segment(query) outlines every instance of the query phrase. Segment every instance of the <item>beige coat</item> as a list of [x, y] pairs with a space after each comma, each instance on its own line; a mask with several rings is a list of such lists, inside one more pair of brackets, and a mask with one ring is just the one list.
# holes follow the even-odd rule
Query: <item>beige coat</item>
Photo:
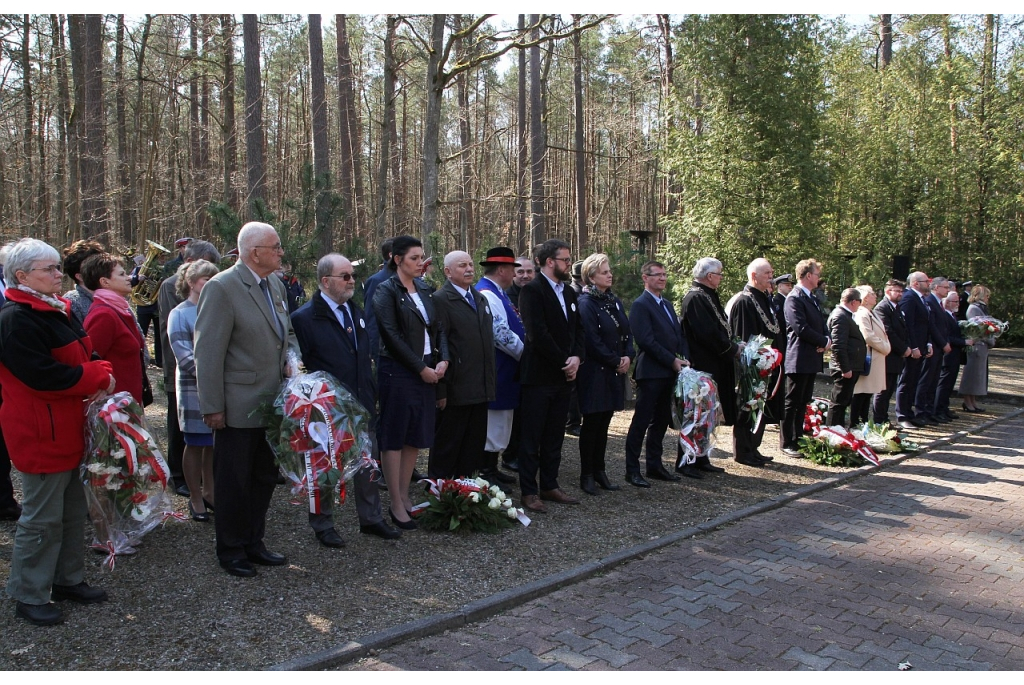
[[[226, 412], [226, 425], [235, 428], [255, 428], [264, 426], [262, 416], [250, 415], [263, 401], [272, 401], [278, 392], [285, 374], [288, 348], [294, 349], [297, 358], [300, 353], [288, 314], [285, 285], [272, 273], [268, 281], [274, 307], [272, 311], [254, 275], [247, 266], [240, 262], [215, 276], [204, 286], [199, 300], [195, 334], [195, 359], [201, 410], [204, 415]], [[286, 334], [285, 341], [280, 340], [274, 317], [283, 325]]]
[[854, 315], [854, 319], [860, 329], [872, 358], [870, 373], [858, 379], [854, 390], [855, 394], [867, 393], [874, 394], [885, 390], [886, 385], [885, 358], [889, 353], [891, 348], [884, 325], [879, 317], [872, 311], [862, 305]]

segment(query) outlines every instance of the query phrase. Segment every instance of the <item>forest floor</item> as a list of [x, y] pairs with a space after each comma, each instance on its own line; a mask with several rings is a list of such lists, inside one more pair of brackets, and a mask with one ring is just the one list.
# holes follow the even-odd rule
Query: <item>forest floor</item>
[[[110, 591], [110, 603], [89, 606], [65, 605], [66, 622], [51, 628], [38, 628], [14, 617], [14, 600], [0, 599], [0, 670], [75, 669], [261, 669], [335, 647], [408, 622], [459, 609], [469, 603], [673, 533], [821, 481], [849, 469], [823, 467], [781, 454], [776, 427], [768, 427], [761, 450], [776, 460], [765, 468], [748, 468], [729, 459], [730, 428], [719, 429], [713, 461], [727, 472], [680, 483], [655, 482], [644, 491], [622, 483], [624, 437], [632, 415], [629, 410], [617, 414], [610, 428], [606, 470], [624, 489], [591, 497], [578, 491], [578, 441], [567, 434], [563, 448], [561, 487], [584, 500], [580, 506], [552, 505], [547, 515], [536, 515], [529, 527], [518, 526], [493, 535], [460, 535], [413, 531], [392, 542], [360, 534], [352, 500], [337, 508], [335, 525], [348, 546], [337, 551], [320, 547], [307, 524], [305, 508], [292, 503], [287, 488], [277, 488], [268, 515], [266, 539], [269, 549], [288, 555], [288, 566], [260, 569], [256, 579], [239, 579], [222, 572], [215, 558], [213, 525], [172, 521], [148, 534], [136, 555], [119, 558], [112, 573], [100, 569], [101, 556], [87, 556], [87, 580]], [[913, 432], [910, 437], [922, 444], [1014, 411], [1024, 395], [1024, 349], [995, 349], [990, 358], [992, 392], [983, 415], [965, 414], [952, 423]], [[164, 444], [164, 398], [155, 368], [151, 376], [158, 402], [146, 409], [151, 429]], [[0, 522], [0, 583], [9, 575], [15, 523]], [[675, 456], [673, 435], [665, 438], [665, 455]], [[825, 378], [820, 375], [816, 395], [827, 394]], [[178, 512], [186, 513], [186, 499], [174, 497]], [[413, 486], [415, 500], [424, 499], [421, 487]], [[418, 468], [426, 471], [426, 453], [422, 454]]]

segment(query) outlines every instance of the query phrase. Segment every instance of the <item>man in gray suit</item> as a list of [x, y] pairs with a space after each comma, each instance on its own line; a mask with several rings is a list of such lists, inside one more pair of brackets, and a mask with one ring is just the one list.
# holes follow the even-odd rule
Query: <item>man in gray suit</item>
[[215, 431], [215, 495], [217, 506], [215, 521], [217, 556], [222, 567], [230, 574], [248, 578], [257, 575], [253, 563], [270, 566], [285, 565], [286, 557], [269, 551], [263, 541], [266, 517], [278, 473], [270, 447], [266, 441], [264, 420], [253, 410], [276, 394], [284, 377], [294, 374], [286, 356], [290, 348], [299, 359], [299, 348], [289, 320], [284, 283], [271, 275], [281, 266], [283, 250], [275, 229], [266, 223], [250, 222], [243, 226], [238, 235], [239, 263], [213, 277], [205, 286], [198, 305], [195, 347], [196, 373], [204, 422]]

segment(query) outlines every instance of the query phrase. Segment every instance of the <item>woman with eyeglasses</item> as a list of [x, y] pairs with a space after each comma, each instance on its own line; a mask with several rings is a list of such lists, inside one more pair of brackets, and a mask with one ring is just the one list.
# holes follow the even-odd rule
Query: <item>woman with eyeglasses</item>
[[424, 254], [421, 241], [411, 236], [400, 236], [394, 239], [387, 267], [392, 275], [375, 289], [373, 302], [380, 339], [380, 357], [378, 365], [378, 382], [380, 407], [379, 438], [382, 465], [390, 496], [390, 516], [395, 525], [407, 531], [418, 527], [409, 514], [412, 507], [409, 489], [419, 450], [431, 447], [434, 441], [436, 385], [447, 369], [449, 356], [446, 335], [438, 322], [431, 294], [420, 278]]
[[82, 265], [82, 278], [84, 286], [93, 292], [93, 303], [84, 321], [84, 327], [93, 342], [94, 348], [99, 356], [111, 363], [117, 384], [114, 392], [128, 391], [140, 405], [144, 404], [143, 391], [144, 386], [143, 337], [127, 299], [132, 289], [128, 273], [120, 259], [108, 253], [88, 257]]
[[27, 237], [11, 246], [6, 262], [7, 302], [0, 311], [0, 385], [3, 397], [0, 419], [13, 466], [21, 473], [23, 509], [14, 538], [7, 591], [16, 602], [15, 615], [37, 625], [51, 625], [63, 621], [63, 613], [51, 600], [68, 600], [85, 604], [107, 601], [106, 591], [89, 586], [84, 579], [84, 530], [87, 507], [78, 468], [84, 452], [84, 403], [114, 390], [115, 383], [109, 361], [92, 361], [92, 342], [76, 318], [70, 315], [71, 302], [59, 296], [62, 286], [59, 253], [48, 244]]

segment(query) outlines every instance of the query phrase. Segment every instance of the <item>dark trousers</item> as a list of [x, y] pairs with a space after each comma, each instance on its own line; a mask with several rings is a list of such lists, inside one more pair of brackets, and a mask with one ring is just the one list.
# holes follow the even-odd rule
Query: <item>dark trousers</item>
[[159, 307], [155, 304], [149, 305], [137, 306], [136, 311], [137, 319], [142, 331], [143, 337], [147, 336], [151, 323], [155, 328], [154, 342], [154, 352], [153, 361], [158, 366], [162, 366], [162, 350], [159, 321]]
[[924, 358], [907, 357], [904, 361], [904, 368], [899, 377], [896, 392], [896, 412], [898, 421], [903, 421], [915, 418], [914, 407], [915, 397], [922, 372]]
[[[566, 419], [569, 407], [571, 386], [566, 384], [553, 386], [537, 385], [523, 386], [521, 403], [522, 423], [519, 465], [521, 495], [536, 495], [540, 491], [559, 489], [558, 478]], [[539, 491], [537, 478], [538, 470], [540, 478]]]
[[733, 449], [734, 457], [755, 457], [759, 455], [759, 448], [762, 442], [765, 427], [769, 420], [768, 412], [763, 416], [755, 432], [754, 423], [755, 413], [748, 410], [740, 410], [733, 428]]
[[573, 384], [571, 393], [568, 413], [566, 423], [566, 429], [572, 428], [577, 429], [581, 427], [582, 417], [579, 407], [578, 395], [576, 388], [576, 384]]
[[626, 437], [625, 454], [626, 475], [640, 474], [639, 459], [646, 434], [646, 467], [648, 471], [655, 471], [664, 468], [662, 461], [664, 435], [671, 421], [671, 411], [672, 393], [675, 382], [675, 377], [637, 380], [637, 393], [634, 414]]
[[167, 393], [167, 421], [168, 449], [166, 455], [167, 461], [174, 487], [185, 485], [185, 481], [182, 468], [182, 462], [185, 445], [184, 438], [179, 424], [176, 398], [176, 394], [173, 390], [173, 382], [172, 380], [171, 391]]
[[799, 448], [799, 440], [803, 433], [803, 424], [807, 406], [813, 397], [815, 373], [794, 373], [786, 375], [786, 389], [784, 405], [784, 413], [782, 425], [783, 447], [795, 449]]
[[938, 380], [933, 415], [943, 415], [949, 413], [950, 405], [950, 399], [958, 377], [960, 369], [960, 364], [946, 366], [942, 366]]
[[872, 401], [873, 423], [882, 424], [889, 422], [889, 404], [890, 400], [896, 391], [900, 373], [888, 373], [885, 374], [886, 386], [884, 390], [874, 395]]
[[834, 425], [845, 426], [846, 412], [853, 400], [855, 384], [860, 374], [854, 371], [850, 378], [844, 378], [840, 370], [831, 370], [830, 375], [833, 385], [830, 394], [830, 405], [826, 421], [827, 425], [834, 426]]
[[229, 427], [214, 431], [214, 463], [216, 510], [215, 523], [217, 557], [222, 562], [246, 559], [247, 554], [255, 554], [265, 549], [263, 541], [266, 524], [266, 517], [278, 475], [272, 451], [267, 441], [265, 428], [235, 428]]
[[597, 473], [605, 471], [605, 459], [608, 437], [608, 430], [614, 411], [609, 410], [605, 412], [591, 413], [582, 415], [581, 432], [579, 438], [580, 466], [580, 477], [591, 476]]
[[469, 405], [449, 406], [437, 412], [437, 421], [433, 445], [430, 450], [428, 465], [428, 477], [432, 479], [460, 477], [466, 477], [483, 467], [483, 452], [486, 444], [487, 426], [487, 402]]
[[925, 360], [915, 396], [915, 405], [918, 417], [930, 416], [934, 415], [934, 406], [939, 378], [941, 371], [943, 354], [941, 350], [935, 350], [933, 356]]
[[[355, 506], [360, 525], [371, 525], [383, 521], [382, 508], [379, 490], [374, 479], [379, 473], [377, 469], [362, 468], [353, 475], [352, 481]], [[315, 532], [319, 533], [334, 527], [333, 512], [334, 493], [333, 488], [328, 498], [325, 493], [321, 493], [321, 497], [318, 501], [320, 513], [310, 512], [308, 517], [310, 525]], [[379, 460], [379, 453], [374, 434], [371, 430], [372, 452], [375, 459]]]
[[12, 466], [8, 450], [1, 429], [0, 432], [0, 509], [5, 509], [14, 508], [17, 503], [14, 497], [13, 485], [10, 476]]
[[855, 393], [850, 408], [850, 426], [852, 427], [867, 422], [870, 417], [870, 411], [873, 395], [869, 393]]
[[521, 410], [518, 406], [514, 411], [511, 431], [508, 444], [502, 454], [502, 461], [506, 464], [517, 461], [519, 457], [521, 445]]

